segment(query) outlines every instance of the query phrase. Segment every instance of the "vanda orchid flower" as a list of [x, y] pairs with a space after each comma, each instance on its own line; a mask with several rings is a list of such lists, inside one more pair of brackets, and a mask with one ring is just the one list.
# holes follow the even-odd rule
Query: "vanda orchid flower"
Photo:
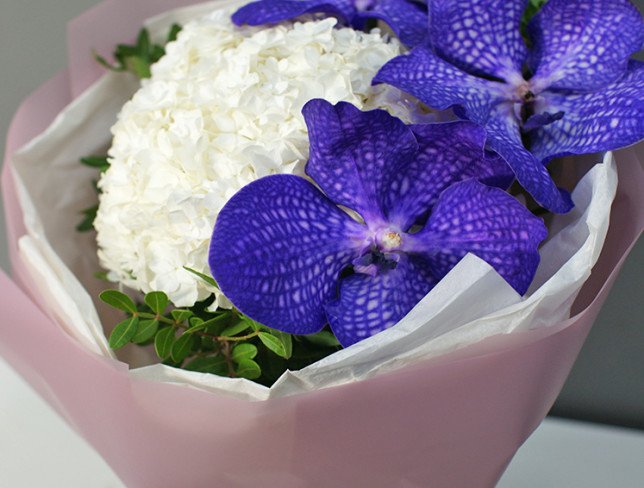
[[[309, 131], [310, 151], [307, 173], [325, 193], [304, 178], [293, 175], [271, 175], [252, 182], [234, 195], [220, 212], [213, 232], [209, 261], [213, 276], [223, 292], [244, 314], [270, 327], [294, 334], [316, 333], [328, 322], [341, 344], [347, 346], [389, 327], [403, 318], [466, 253], [471, 252], [490, 263], [521, 295], [526, 292], [539, 262], [538, 245], [546, 236], [545, 224], [506, 192], [480, 182], [506, 187], [514, 178], [502, 158], [484, 151], [485, 130], [469, 122], [409, 126], [381, 109], [363, 113], [348, 103], [333, 105], [320, 99], [309, 101], [303, 110]], [[354, 219], [337, 205], [356, 211], [361, 217]]]
[[636, 8], [627, 0], [550, 0], [527, 26], [532, 48], [528, 50], [520, 33], [520, 22], [528, 0], [433, 0], [428, 3], [430, 20], [428, 44], [392, 60], [381, 69], [374, 81], [392, 84], [414, 95], [433, 108], [442, 109], [454, 106], [458, 115], [485, 126], [489, 135], [488, 145], [508, 162], [522, 186], [544, 207], [554, 212], [567, 212], [572, 204], [568, 194], [558, 191], [544, 165], [554, 157], [608, 150], [630, 145], [644, 137], [644, 64], [628, 60], [632, 54], [641, 49], [644, 41], [644, 23]]
[[362, 29], [368, 19], [378, 19], [386, 22], [404, 43], [409, 46], [417, 45], [424, 41], [427, 35], [427, 7], [421, 2], [410, 0], [259, 0], [240, 8], [232, 17], [233, 22], [238, 25], [258, 25], [274, 23], [312, 13], [322, 13], [334, 15], [358, 29]]

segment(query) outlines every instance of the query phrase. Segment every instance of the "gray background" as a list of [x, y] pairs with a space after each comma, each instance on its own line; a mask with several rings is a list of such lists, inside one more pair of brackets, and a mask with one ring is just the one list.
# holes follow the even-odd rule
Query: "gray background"
[[[642, 266], [644, 262], [644, 240], [640, 239], [625, 266], [585, 345], [570, 377], [553, 410], [553, 414], [601, 422], [644, 428], [644, 303], [642, 289]], [[65, 65], [65, 23], [91, 6], [98, 4], [100, 0], [0, 0], [0, 154], [4, 154], [4, 140], [12, 116], [21, 100]], [[0, 267], [8, 269], [7, 249], [4, 234], [4, 215], [0, 212]], [[637, 0], [640, 11], [644, 11], [644, 0]]]

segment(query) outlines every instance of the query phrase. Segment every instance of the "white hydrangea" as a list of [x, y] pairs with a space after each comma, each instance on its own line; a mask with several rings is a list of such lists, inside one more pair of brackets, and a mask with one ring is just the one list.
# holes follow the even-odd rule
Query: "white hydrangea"
[[364, 109], [383, 108], [407, 121], [418, 121], [423, 116], [417, 104], [406, 99], [398, 90], [383, 85], [371, 87], [371, 80], [380, 67], [401, 52], [400, 44], [377, 31], [367, 34], [348, 28], [335, 28], [335, 18], [266, 28], [236, 27], [229, 21], [230, 11], [219, 11], [186, 25], [176, 41], [167, 46], [167, 54], [152, 69], [152, 76], [123, 108], [112, 131], [114, 138], [109, 154], [111, 166], [98, 183], [102, 193], [96, 222], [100, 261], [112, 279], [142, 292], [165, 291], [176, 306], [190, 306], [216, 292], [219, 306], [228, 306], [224, 297], [184, 267], [207, 273], [209, 242], [218, 211], [238, 189], [267, 174], [300, 172], [308, 156], [308, 137], [301, 109], [308, 100], [321, 97], [331, 102], [346, 101]]

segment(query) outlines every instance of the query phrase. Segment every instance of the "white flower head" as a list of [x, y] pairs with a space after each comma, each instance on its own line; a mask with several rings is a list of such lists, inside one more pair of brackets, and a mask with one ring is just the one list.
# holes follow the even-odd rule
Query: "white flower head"
[[166, 47], [166, 55], [152, 67], [152, 76], [123, 108], [112, 131], [114, 138], [109, 154], [111, 166], [98, 183], [102, 192], [95, 226], [98, 233], [99, 257], [111, 278], [141, 292], [164, 291], [176, 306], [190, 306], [214, 293], [218, 296], [214, 306], [231, 306], [222, 294], [184, 267], [208, 274], [209, 239], [218, 213], [229, 198], [243, 186], [260, 177], [277, 173], [300, 173], [308, 155], [308, 136], [301, 110], [306, 101], [321, 97], [333, 103], [347, 101], [364, 110], [383, 108], [407, 122], [418, 122], [425, 116], [421, 107], [395, 88], [383, 85], [371, 86], [371, 80], [382, 65], [402, 52], [400, 44], [375, 30], [368, 34], [345, 28], [337, 28], [335, 19], [281, 25], [269, 28], [235, 27], [230, 20], [230, 12], [221, 10], [185, 25], [177, 40]]

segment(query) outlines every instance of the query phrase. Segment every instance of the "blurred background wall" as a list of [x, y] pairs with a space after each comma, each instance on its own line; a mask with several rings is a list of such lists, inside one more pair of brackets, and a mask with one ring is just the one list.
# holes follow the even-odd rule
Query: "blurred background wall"
[[[644, 269], [644, 238], [640, 240], [628, 260], [586, 343], [567, 383], [552, 411], [554, 415], [636, 427], [644, 429], [644, 294], [642, 276]], [[100, 0], [0, 0], [0, 154], [4, 154], [4, 142], [11, 118], [21, 100], [66, 64], [65, 24], [70, 19], [96, 4]], [[0, 211], [0, 268], [9, 269], [4, 233], [4, 216]], [[637, 7], [644, 12], [644, 0], [636, 0]]]

